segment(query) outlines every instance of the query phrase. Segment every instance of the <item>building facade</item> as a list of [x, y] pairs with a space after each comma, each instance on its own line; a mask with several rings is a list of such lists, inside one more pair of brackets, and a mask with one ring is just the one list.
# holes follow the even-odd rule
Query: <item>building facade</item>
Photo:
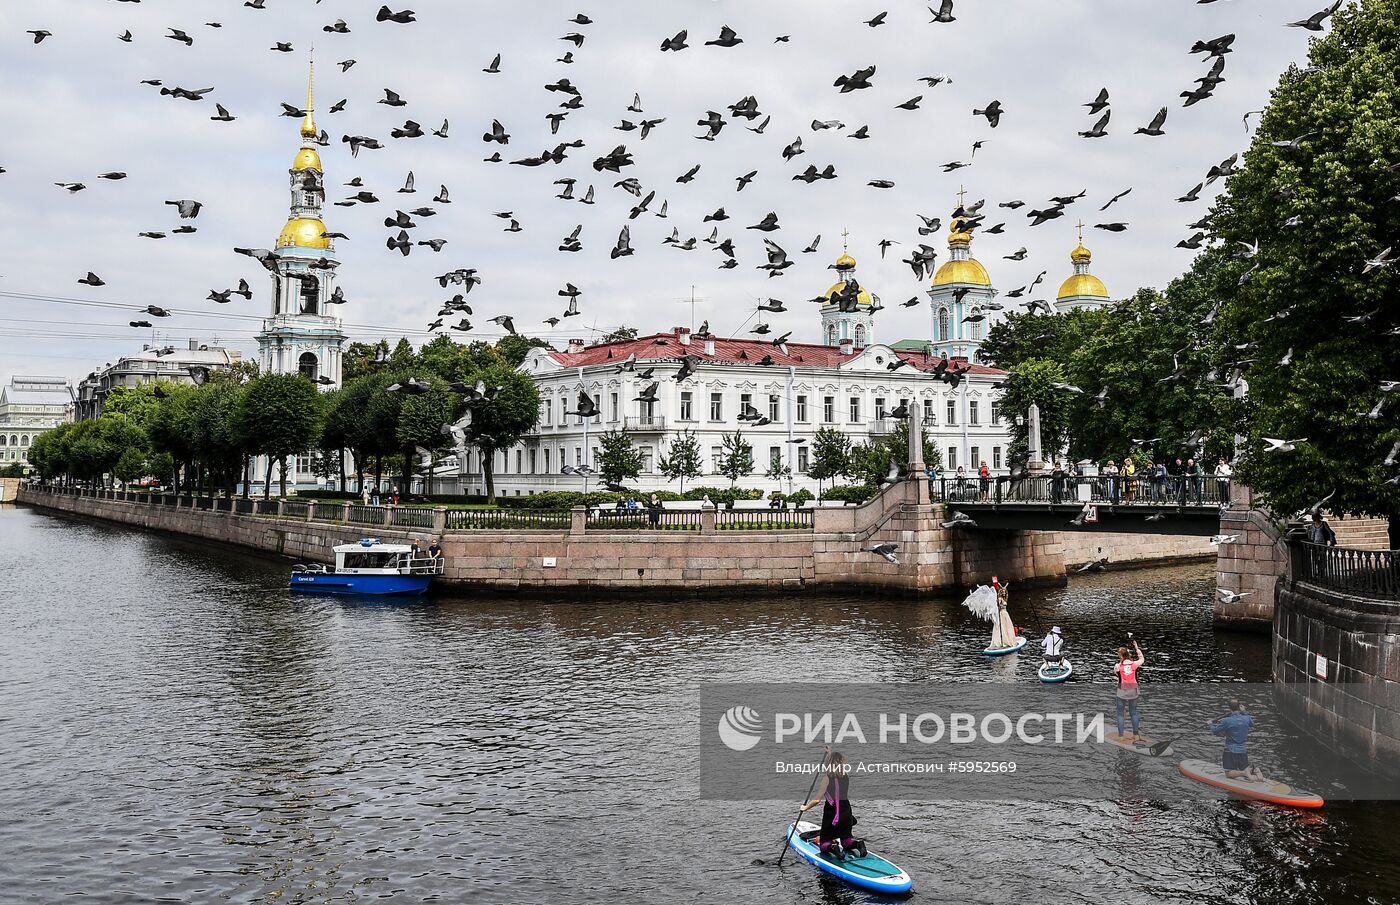
[[191, 367], [200, 367], [212, 370], [227, 369], [241, 361], [242, 352], [205, 344], [192, 338], [184, 349], [173, 346], [157, 347], [145, 345], [141, 352], [121, 357], [90, 373], [79, 382], [76, 392], [76, 420], [91, 420], [101, 416], [107, 395], [118, 387], [132, 388], [159, 381], [183, 384], [194, 384]]
[[18, 466], [28, 468], [28, 451], [37, 437], [44, 432], [72, 419], [74, 412], [74, 394], [70, 382], [63, 377], [13, 376], [8, 384], [0, 392], [0, 467]]
[[289, 171], [291, 202], [288, 218], [273, 249], [275, 268], [272, 273], [273, 290], [270, 315], [258, 336], [260, 373], [269, 374], [301, 373], [328, 390], [340, 386], [342, 346], [347, 338], [332, 307], [342, 299], [335, 289], [337, 261], [334, 246], [322, 217], [325, 200], [324, 173], [316, 142], [318, 132], [314, 119], [314, 76], [308, 80], [307, 112], [300, 128], [301, 145]]

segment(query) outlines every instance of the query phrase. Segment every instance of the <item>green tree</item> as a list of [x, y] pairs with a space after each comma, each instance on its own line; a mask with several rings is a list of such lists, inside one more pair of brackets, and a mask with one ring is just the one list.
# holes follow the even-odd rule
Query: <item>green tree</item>
[[266, 456], [277, 463], [280, 471], [280, 496], [286, 496], [286, 474], [288, 458], [312, 449], [319, 435], [324, 414], [324, 401], [314, 384], [304, 376], [288, 374], [273, 374], [260, 377], [249, 383], [238, 401], [237, 418], [241, 433], [253, 453]]
[[216, 373], [195, 392], [189, 425], [193, 435], [190, 444], [194, 453], [202, 462], [210, 478], [210, 486], [222, 486], [231, 494], [244, 469], [247, 450], [247, 439], [240, 429], [238, 419], [238, 404], [246, 389], [234, 376]]
[[822, 482], [841, 476], [849, 476], [851, 472], [851, 451], [852, 445], [850, 437], [835, 428], [821, 427], [814, 436], [811, 449], [811, 459], [807, 475], [818, 480], [820, 490]]
[[630, 437], [625, 430], [616, 430], [603, 433], [599, 438], [599, 451], [596, 464], [599, 470], [600, 477], [605, 484], [621, 484], [624, 480], [635, 479], [639, 476], [643, 463], [642, 452], [634, 446]]
[[[909, 428], [907, 419], [901, 419], [890, 434], [856, 446], [851, 450], [849, 472], [852, 477], [871, 487], [879, 487], [880, 481], [888, 475], [891, 460], [898, 466], [901, 475], [907, 475], [909, 454]], [[923, 439], [923, 460], [926, 465], [937, 466], [941, 464], [940, 454], [926, 433]]]
[[693, 431], [687, 428], [678, 436], [673, 438], [667, 450], [660, 459], [658, 465], [659, 469], [669, 480], [680, 480], [680, 491], [684, 494], [684, 483], [687, 478], [696, 478], [703, 474], [699, 441]]
[[[1223, 345], [1243, 346], [1244, 357], [1256, 362], [1247, 369], [1246, 450], [1238, 474], [1279, 513], [1297, 511], [1336, 490], [1328, 505], [1335, 512], [1390, 517], [1392, 547], [1400, 543], [1400, 486], [1387, 482], [1397, 472], [1382, 462], [1400, 435], [1400, 405], [1390, 402], [1372, 419], [1366, 415], [1381, 398], [1379, 384], [1400, 374], [1400, 342], [1396, 341], [1400, 268], [1385, 266], [1366, 272], [1366, 262], [1400, 245], [1400, 207], [1393, 201], [1400, 186], [1400, 82], [1400, 0], [1362, 0], [1335, 13], [1329, 33], [1312, 41], [1309, 68], [1290, 67], [1281, 78], [1242, 164], [1212, 211], [1210, 231], [1235, 257], [1216, 271], [1212, 289], [1223, 304], [1215, 323]], [[1264, 453], [1263, 437], [1309, 440], [1292, 452]], [[1274, 145], [1302, 137], [1297, 150]]]
[[495, 503], [494, 474], [494, 455], [496, 451], [509, 448], [518, 442], [539, 422], [540, 397], [533, 380], [503, 363], [482, 370], [476, 376], [489, 387], [498, 388], [494, 395], [487, 399], [471, 405], [472, 422], [467, 431], [467, 441], [480, 450], [489, 503]]
[[122, 452], [113, 469], [113, 476], [122, 483], [124, 491], [132, 481], [138, 480], [148, 474], [148, 463], [146, 454], [139, 448], [135, 446], [129, 446]]
[[546, 341], [539, 338], [508, 334], [497, 341], [494, 350], [501, 361], [513, 368], [519, 367], [532, 348], [548, 348], [550, 344]]
[[1006, 381], [999, 400], [999, 409], [1009, 420], [1011, 441], [1007, 453], [1008, 461], [1023, 463], [1027, 461], [1029, 428], [1028, 419], [1022, 415], [1034, 404], [1039, 407], [1042, 450], [1042, 456], [1048, 460], [1058, 455], [1068, 440], [1071, 408], [1075, 403], [1075, 393], [1057, 387], [1068, 382], [1065, 368], [1057, 361], [1046, 359], [1030, 359], [1019, 364]]
[[601, 338], [600, 343], [609, 343], [635, 340], [639, 334], [638, 328], [625, 325], [620, 325], [619, 327], [608, 333]]
[[742, 436], [742, 431], [736, 430], [732, 435], [722, 435], [722, 453], [716, 464], [716, 473], [731, 479], [731, 488], [736, 484], [738, 479], [753, 474], [754, 464], [752, 447]]
[[425, 476], [425, 489], [430, 495], [432, 491], [432, 467], [438, 452], [446, 448], [448, 439], [442, 432], [443, 425], [453, 422], [456, 399], [441, 381], [432, 379], [432, 389], [427, 393], [405, 397], [402, 402], [395, 433], [403, 459], [402, 486], [406, 494], [411, 487], [412, 467], [419, 460], [418, 449], [427, 451], [427, 470]]

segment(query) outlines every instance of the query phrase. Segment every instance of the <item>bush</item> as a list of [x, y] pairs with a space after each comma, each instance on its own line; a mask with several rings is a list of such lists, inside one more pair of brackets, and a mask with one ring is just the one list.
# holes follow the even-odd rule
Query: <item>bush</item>
[[826, 489], [822, 496], [822, 500], [837, 501], [857, 504], [866, 502], [877, 494], [878, 489], [871, 485], [838, 485]]
[[814, 499], [814, 496], [809, 489], [804, 488], [795, 492], [787, 497], [788, 503], [795, 508], [799, 508]]

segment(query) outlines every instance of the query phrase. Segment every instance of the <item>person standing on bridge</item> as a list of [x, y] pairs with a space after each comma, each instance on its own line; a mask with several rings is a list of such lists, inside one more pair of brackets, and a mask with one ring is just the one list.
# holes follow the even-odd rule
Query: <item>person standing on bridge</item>
[[1224, 456], [1220, 456], [1214, 470], [1219, 498], [1218, 502], [1222, 505], [1227, 505], [1231, 502], [1230, 495], [1230, 483], [1232, 476], [1232, 469]]
[[[1127, 647], [1120, 647], [1118, 651], [1118, 662], [1114, 669], [1118, 683], [1115, 696], [1118, 735], [1125, 741], [1133, 742], [1140, 733], [1140, 721], [1138, 709], [1138, 701], [1140, 694], [1136, 671], [1145, 664], [1145, 658], [1137, 642], [1129, 635], [1137, 659], [1131, 659]], [[1126, 707], [1129, 712], [1132, 731], [1131, 736], [1125, 735], [1124, 711]]]
[[1137, 470], [1134, 462], [1131, 457], [1124, 457], [1121, 473], [1123, 478], [1123, 485], [1127, 500], [1130, 503], [1134, 502], [1137, 492], [1138, 486], [1136, 478]]
[[1335, 533], [1323, 518], [1320, 512], [1314, 512], [1311, 517], [1311, 524], [1308, 529], [1308, 539], [1310, 543], [1325, 546], [1337, 546], [1337, 538]]

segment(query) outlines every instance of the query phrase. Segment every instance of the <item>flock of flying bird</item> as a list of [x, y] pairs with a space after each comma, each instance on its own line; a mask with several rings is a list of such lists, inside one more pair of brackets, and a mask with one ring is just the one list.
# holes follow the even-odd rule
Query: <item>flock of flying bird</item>
[[[630, 225], [645, 213], [665, 220], [670, 215], [664, 187], [646, 185], [624, 172], [635, 165], [637, 152], [620, 143], [591, 160], [593, 173], [621, 176], [610, 186], [635, 200], [626, 201], [627, 212], [609, 256], [614, 260], [635, 255]], [[449, 240], [435, 237], [416, 239], [413, 231], [438, 212], [434, 206], [452, 203], [447, 184], [440, 184], [430, 203], [384, 217], [387, 249], [406, 257], [419, 247], [440, 254]], [[535, 154], [507, 154], [513, 135], [499, 118], [482, 133], [483, 143], [494, 147], [484, 163], [533, 169], [559, 167], [585, 146], [583, 139], [561, 140]], [[696, 122], [699, 141], [717, 143], [736, 122], [752, 133], [764, 134], [775, 122], [755, 95], [746, 95], [721, 111], [707, 110]], [[684, 236], [679, 225], [660, 244], [687, 253], [707, 246], [721, 254], [720, 270], [739, 267], [735, 238], [721, 235], [731, 219], [723, 204], [704, 216], [695, 235]], [[465, 298], [482, 279], [475, 267], [450, 270], [437, 278], [441, 287], [458, 286], [461, 290], [443, 303], [426, 329], [471, 332], [472, 307]], [[1208, 70], [1180, 95], [1185, 109], [1209, 99], [1225, 79], [1226, 58], [1233, 52], [1234, 34], [1195, 42], [1189, 51], [1208, 62]], [[744, 224], [742, 233], [758, 232], [763, 248], [763, 263], [756, 265], [770, 279], [784, 276], [796, 261], [774, 236], [783, 228], [779, 214], [771, 210], [755, 222]], [[411, 117], [389, 132], [388, 141], [370, 135], [342, 134], [340, 140], [356, 158], [361, 151], [380, 152], [400, 141], [411, 141], [431, 136], [448, 141], [450, 122], [428, 131]], [[586, 109], [583, 89], [566, 76], [557, 76], [543, 84], [543, 91], [561, 102], [546, 116], [552, 136], [567, 128], [569, 118]], [[908, 257], [902, 259], [918, 280], [926, 280], [934, 270], [938, 251], [921, 240], [943, 229], [943, 218], [920, 214]], [[1035, 206], [1018, 199], [999, 202], [995, 208], [1008, 217], [1025, 206], [1030, 228], [1061, 218], [1089, 193], [1082, 191], [1057, 196]], [[666, 125], [670, 117], [649, 114], [637, 92], [613, 129], [636, 136], [639, 144]], [[952, 212], [948, 223], [969, 234], [1005, 234], [1011, 224], [1003, 220], [987, 225], [986, 201], [963, 202]], [[1084, 105], [1091, 122], [1078, 135], [1086, 141], [1108, 136], [1113, 119], [1112, 95], [1106, 86]], [[555, 61], [567, 68], [586, 47], [594, 20], [582, 12], [567, 20], [568, 32], [559, 38], [571, 47]], [[552, 180], [559, 201], [594, 205], [599, 197], [598, 189], [573, 174]], [[876, 85], [880, 67], [871, 64], [836, 77], [831, 85], [839, 95], [869, 90]], [[1175, 199], [1181, 203], [1196, 203], [1205, 187], [1236, 172], [1238, 153], [1211, 167], [1199, 183]], [[1047, 276], [1044, 270], [1031, 283], [1003, 294], [1031, 312], [1053, 313], [1051, 301], [1030, 297]], [[142, 83], [159, 89], [160, 96], [201, 104], [214, 89], [165, 85], [161, 79], [146, 79]], [[811, 134], [834, 133], [860, 143], [872, 139], [868, 125], [850, 129], [840, 120], [812, 120]], [[1017, 115], [1015, 107], [994, 98], [972, 110], [994, 133], [1005, 117]], [[344, 184], [354, 192], [333, 204], [344, 207], [381, 203], [379, 193], [357, 176]], [[580, 313], [581, 289], [569, 281], [557, 293], [566, 303], [560, 314], [545, 321], [551, 328]], [[808, 184], [840, 178], [833, 164], [820, 161], [792, 174], [790, 179]], [[811, 300], [854, 309], [862, 289], [850, 278], [843, 289]], [[746, 42], [736, 30], [725, 25], [712, 39], [694, 42], [723, 53]], [[772, 330], [763, 315], [789, 311], [782, 300], [770, 298], [758, 304], [752, 333], [765, 335]], [[690, 31], [683, 29], [659, 40], [660, 54], [694, 52]], [[418, 21], [415, 11], [382, 6], [374, 18], [377, 24], [410, 25]], [[1153, 139], [1165, 136], [1170, 110], [1166, 105], [1133, 134]], [[1341, 5], [1339, 0], [1315, 14], [1286, 25], [1318, 32]], [[955, 0], [942, 0], [937, 9], [929, 7], [931, 25], [944, 26], [956, 22]], [[211, 290], [207, 299], [223, 305], [235, 294], [251, 300], [252, 291], [246, 279], [239, 279], [237, 288]], [[583, 250], [583, 223], [561, 238], [557, 251], [568, 255]], [[802, 133], [780, 151], [783, 165], [795, 168], [794, 160], [808, 153]], [[952, 160], [940, 166], [945, 174], [972, 166], [978, 152], [990, 139], [985, 137], [973, 142], [967, 160]], [[198, 218], [202, 205], [197, 200], [166, 200], [184, 222]], [[704, 357], [690, 353], [681, 358], [673, 379], [683, 380], [705, 365]], [[1205, 218], [1189, 226], [1195, 231], [1177, 247], [1198, 250], [1207, 240]], [[1283, 153], [1305, 153], [1310, 134], [1272, 143]], [[142, 231], [139, 235], [153, 240], [197, 231], [190, 222], [171, 229]], [[396, 109], [410, 106], [400, 93], [387, 86], [375, 103]], [[236, 248], [276, 273], [276, 257], [266, 249]], [[512, 210], [494, 211], [508, 233], [525, 229]], [[704, 164], [690, 163], [673, 181], [681, 187], [693, 182]], [[921, 77], [925, 93], [953, 81], [946, 73]], [[760, 172], [756, 168], [735, 177], [736, 195], [752, 185]], [[164, 37], [189, 47], [197, 40], [190, 33], [172, 27]], [[1093, 224], [1094, 228], [1118, 234], [1130, 228], [1126, 221], [1107, 220]], [[412, 196], [417, 193], [415, 174], [411, 170], [394, 194]], [[1367, 271], [1394, 266], [1390, 249], [1367, 263]], [[926, 94], [918, 94], [892, 107], [906, 112], [920, 109]], [[517, 333], [512, 315], [501, 314], [488, 319], [508, 333]], [[230, 123], [238, 118], [217, 101], [211, 121]], [[304, 188], [324, 196], [325, 188], [314, 171], [307, 173]], [[489, 76], [502, 73], [502, 54], [496, 54], [481, 70]], [[344, 19], [323, 26], [327, 34], [348, 34], [352, 28]], [[887, 10], [861, 22], [871, 30], [889, 24]], [[1130, 187], [1110, 196], [1097, 210], [1103, 213], [1134, 190]], [[934, 377], [956, 384], [961, 368], [955, 363]], [[303, 118], [308, 111], [283, 102], [281, 116]], [[895, 181], [879, 177], [866, 183], [877, 191], [895, 188]], [[170, 310], [152, 304], [140, 312], [150, 317], [170, 317]], [[88, 189], [83, 182], [55, 182], [72, 195]], [[476, 402], [490, 397], [485, 388], [461, 388]], [[902, 241], [883, 237], [878, 244], [881, 257]], [[77, 282], [93, 287], [105, 285], [101, 277], [91, 272]], [[54, 36], [52, 31], [37, 29], [29, 31], [37, 45]], [[583, 393], [575, 414], [583, 414], [597, 405]], [[815, 254], [822, 238], [817, 234], [798, 254]], [[329, 106], [327, 116], [343, 112], [349, 103], [348, 97]], [[1270, 450], [1286, 451], [1303, 440], [1279, 440]], [[1260, 251], [1257, 242], [1237, 252], [1243, 258], [1254, 257]], [[115, 181], [126, 177], [121, 171], [98, 174], [97, 179]], [[284, 54], [293, 50], [291, 43], [277, 41], [270, 49]], [[322, 129], [314, 141], [321, 146], [331, 146], [332, 138]], [[1028, 253], [1024, 246], [1004, 259], [1023, 262]], [[775, 348], [785, 348], [790, 331], [771, 340]], [[264, 10], [265, 0], [245, 0], [243, 7]], [[337, 63], [343, 74], [358, 63], [348, 58]], [[325, 232], [322, 239], [349, 239], [344, 233]], [[922, 303], [917, 294], [900, 306], [913, 307]], [[151, 327], [145, 318], [130, 321], [132, 327]], [[791, 35], [777, 35], [774, 44], [789, 44]], [[116, 38], [130, 44], [134, 35], [128, 30]], [[346, 302], [338, 288], [331, 303]], [[450, 426], [458, 440], [465, 425]], [[993, 312], [1003, 307], [994, 301], [984, 306]], [[987, 319], [984, 313], [969, 315], [967, 320]], [[394, 388], [414, 393], [413, 385]], [[207, 22], [209, 28], [221, 28], [220, 22]], [[708, 322], [697, 333], [707, 335]], [[709, 236], [698, 238], [708, 225]], [[877, 298], [871, 309], [882, 308]], [[1196, 0], [1204, 5], [1218, 0]], [[135, 4], [142, 0], [115, 0]], [[655, 367], [643, 371], [648, 378]]]

